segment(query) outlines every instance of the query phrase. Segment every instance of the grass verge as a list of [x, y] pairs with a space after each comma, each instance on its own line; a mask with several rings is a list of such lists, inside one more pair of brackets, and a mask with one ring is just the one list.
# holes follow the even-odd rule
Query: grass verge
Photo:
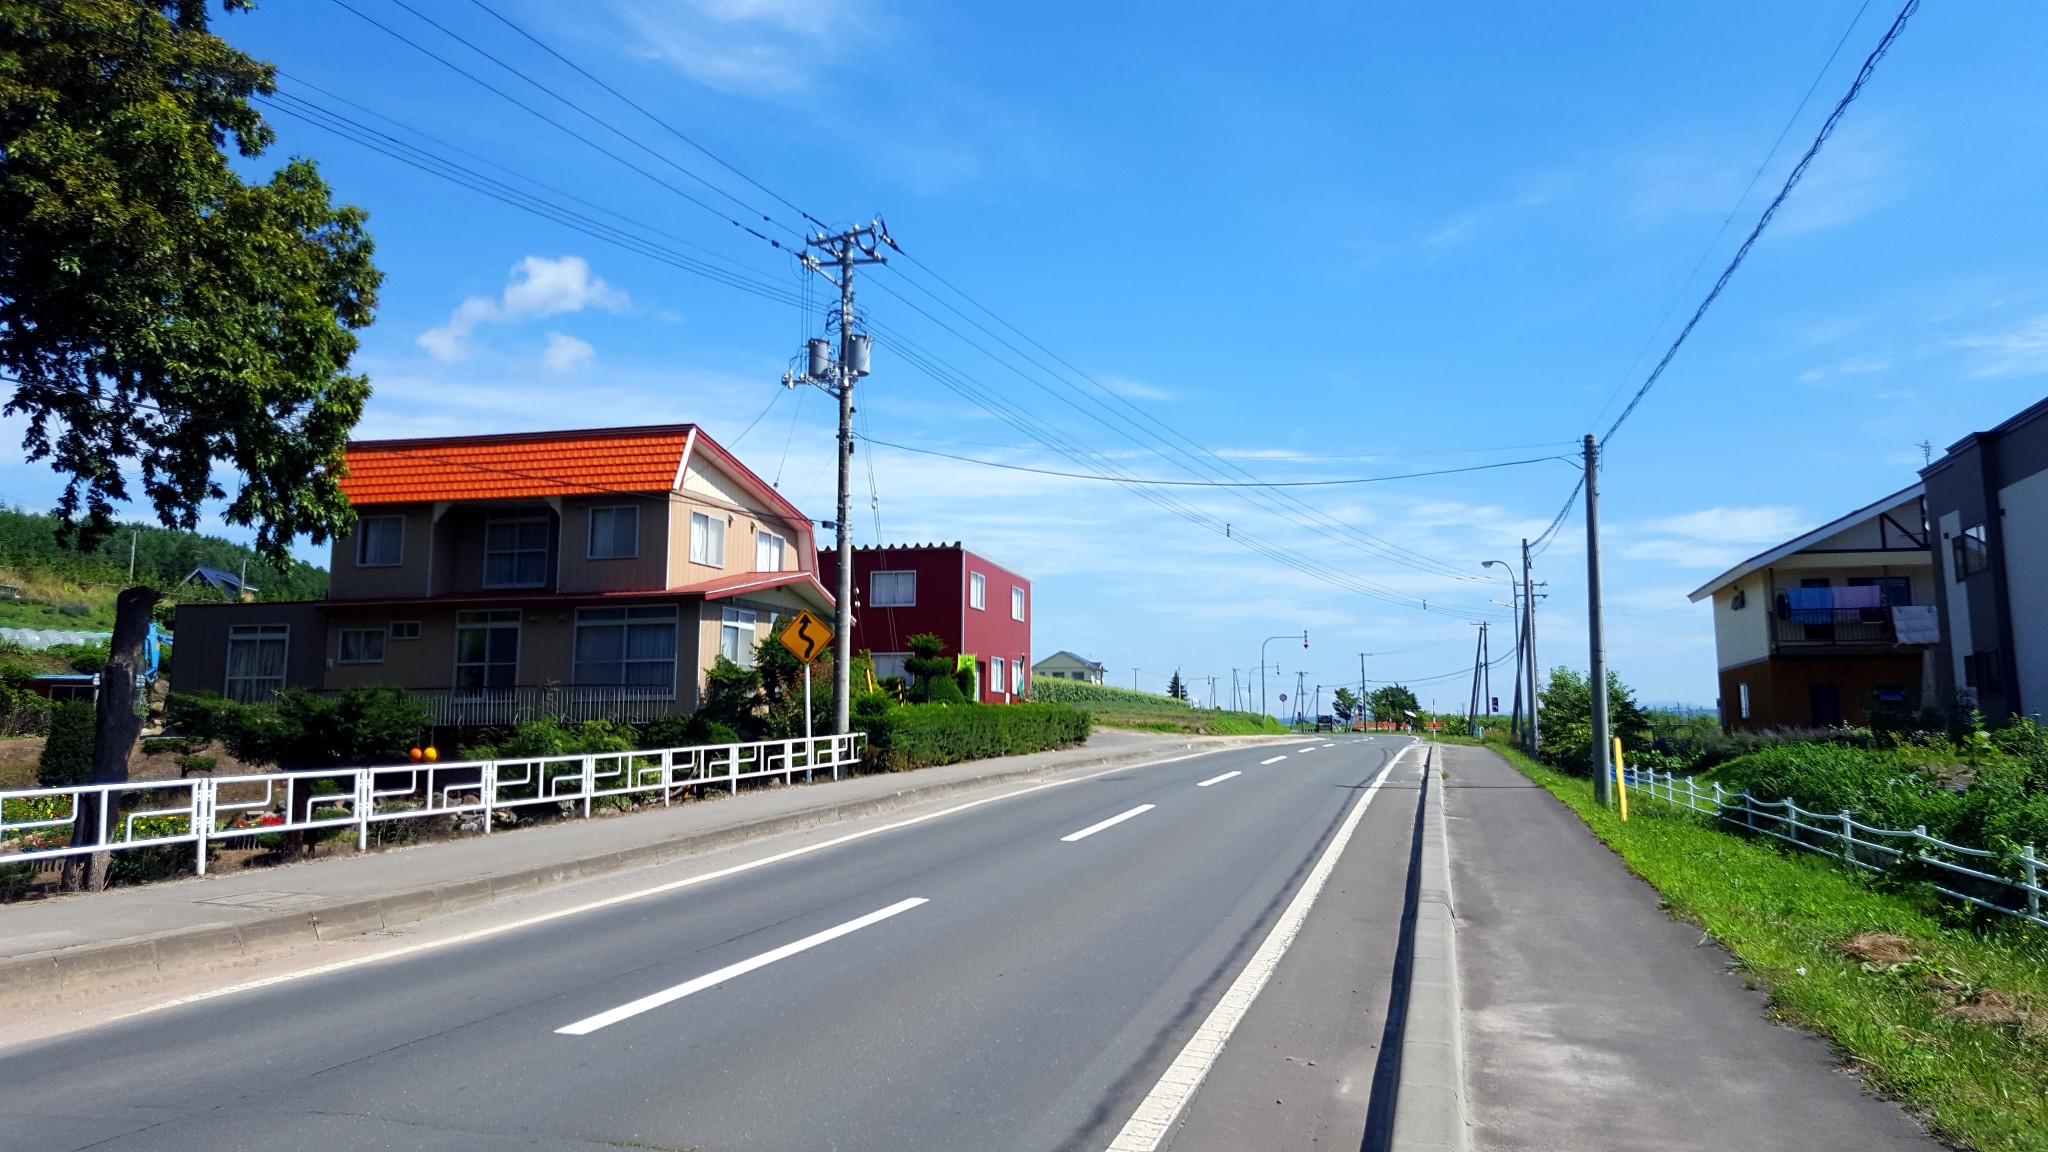
[[1568, 806], [1639, 875], [1658, 889], [1673, 912], [1699, 925], [1731, 951], [1751, 984], [1767, 992], [1773, 1017], [1827, 1037], [1873, 1088], [1915, 1109], [1939, 1137], [1984, 1152], [2048, 1149], [2048, 967], [2043, 963], [2044, 930], [2011, 920], [1971, 926], [1919, 887], [1899, 888], [1840, 869], [1819, 856], [1787, 851], [1722, 830], [1705, 817], [1631, 794], [1631, 821], [1593, 804], [1591, 782], [1541, 766], [1516, 751], [1493, 747]]

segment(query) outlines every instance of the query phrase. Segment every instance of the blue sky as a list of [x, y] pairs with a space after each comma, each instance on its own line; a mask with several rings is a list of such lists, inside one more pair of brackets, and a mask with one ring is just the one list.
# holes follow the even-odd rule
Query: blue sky
[[[1156, 440], [1120, 435], [1121, 421], [1154, 421], [1266, 481], [1373, 477], [1572, 453], [1663, 350], [1893, 16], [1885, 4], [1557, 5], [969, 5], [897, 0], [490, 0], [494, 7], [782, 197], [835, 224], [881, 214], [918, 263], [865, 274], [862, 309], [883, 333], [859, 403], [869, 436], [1017, 466], [1186, 477]], [[2037, 192], [2048, 163], [2048, 9], [2017, 0], [1923, 9], [1733, 285], [1612, 448], [1604, 478], [1611, 663], [1648, 699], [1713, 702], [1711, 622], [1684, 594], [1733, 561], [1911, 482], [1926, 439], [1939, 448], [2040, 398], [2048, 375], [2048, 253]], [[1473, 627], [1508, 591], [1479, 568], [1544, 530], [1575, 479], [1563, 461], [1374, 484], [1289, 490], [1299, 506], [1233, 490], [1171, 492], [1196, 517], [1232, 524], [1231, 540], [1121, 488], [864, 446], [857, 460], [857, 542], [959, 540], [1035, 578], [1037, 652], [1071, 648], [1156, 691], [1169, 673], [1247, 679], [1265, 636], [1309, 630], [1313, 647], [1273, 644], [1284, 685], [1356, 681], [1404, 678], [1449, 708], [1464, 702]], [[776, 384], [819, 314], [691, 274], [486, 199], [279, 114], [280, 146], [261, 164], [312, 155], [343, 198], [368, 208], [387, 284], [359, 361], [378, 388], [361, 431], [378, 437], [689, 420], [702, 423], [818, 519], [831, 517], [830, 402]], [[373, 123], [378, 115], [636, 222], [712, 252], [782, 296], [804, 284], [790, 257], [429, 59], [332, 0], [276, 1], [217, 24], [232, 41], [283, 68], [285, 89]], [[799, 227], [794, 214], [595, 88], [466, 0], [406, 1], [654, 149], [650, 157], [385, 0], [347, 2], [682, 189], [728, 206], [672, 163]], [[1542, 661], [1584, 666], [1584, 555], [1576, 517], [1540, 561]], [[1062, 386], [921, 294], [927, 288], [971, 313], [935, 272], [1092, 379]], [[915, 368], [920, 351], [1085, 452], [1079, 463]], [[47, 506], [56, 481], [17, 463], [0, 472], [10, 499]], [[1319, 580], [1243, 547], [1243, 531], [1354, 586]]]

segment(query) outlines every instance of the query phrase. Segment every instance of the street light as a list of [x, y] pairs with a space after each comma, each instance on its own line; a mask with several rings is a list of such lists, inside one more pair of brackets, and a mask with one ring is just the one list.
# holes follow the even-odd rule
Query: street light
[[[1515, 646], [1517, 668], [1516, 677], [1518, 683], [1523, 680], [1522, 644], [1527, 631], [1521, 612], [1526, 611], [1529, 602], [1526, 588], [1518, 583], [1513, 565], [1500, 560], [1487, 560], [1482, 563], [1483, 569], [1499, 565], [1507, 572], [1512, 591], [1510, 597], [1519, 597], [1520, 609], [1512, 604], [1508, 605], [1514, 613], [1518, 631]], [[1534, 686], [1532, 682], [1527, 689], [1528, 705], [1532, 718], [1534, 713]], [[1519, 721], [1519, 710], [1515, 717]]]
[[[1261, 707], [1262, 713], [1271, 715], [1267, 702], [1266, 682], [1264, 678], [1266, 663], [1266, 646], [1274, 640], [1283, 639], [1292, 639], [1292, 633], [1270, 637], [1262, 642], [1260, 667]], [[1302, 644], [1305, 649], [1309, 646], [1308, 639], [1308, 634], [1305, 629], [1301, 634]]]

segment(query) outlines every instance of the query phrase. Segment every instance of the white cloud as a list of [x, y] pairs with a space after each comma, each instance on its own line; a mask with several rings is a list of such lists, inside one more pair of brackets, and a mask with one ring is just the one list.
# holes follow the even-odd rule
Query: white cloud
[[1799, 378], [1802, 383], [1814, 383], [1837, 376], [1878, 374], [1888, 371], [1891, 366], [1891, 360], [1880, 357], [1863, 356], [1848, 358], [1838, 363], [1814, 368], [1802, 373]]
[[1098, 378], [1105, 388], [1121, 396], [1131, 399], [1159, 401], [1175, 400], [1176, 394], [1162, 387], [1120, 377], [1106, 375]]
[[559, 332], [549, 332], [547, 336], [547, 344], [542, 357], [543, 365], [552, 371], [569, 372], [590, 360], [594, 355], [595, 347], [579, 338]]
[[1776, 544], [1812, 526], [1797, 509], [1786, 507], [1764, 506], [1760, 507], [1717, 507], [1650, 521], [1637, 529], [1626, 531], [1621, 551], [1628, 558], [1691, 568], [1719, 567], [1739, 559], [1762, 546]]
[[625, 5], [622, 13], [640, 52], [673, 65], [699, 83], [721, 91], [758, 96], [788, 95], [812, 89], [820, 65], [870, 40], [873, 30], [864, 12], [846, 0], [640, 0]]
[[1979, 361], [1972, 371], [1972, 375], [1983, 377], [2030, 375], [2048, 370], [2048, 314], [2044, 314], [2003, 333], [1967, 338], [1956, 341], [1957, 346], [1978, 349], [1982, 352]]
[[593, 307], [616, 311], [628, 306], [627, 296], [591, 274], [587, 260], [571, 255], [555, 259], [529, 255], [513, 268], [501, 297], [496, 300], [480, 296], [467, 298], [453, 311], [447, 324], [421, 334], [416, 342], [437, 358], [444, 361], [464, 360], [469, 354], [469, 339], [477, 325], [485, 323], [510, 323], [580, 311]]

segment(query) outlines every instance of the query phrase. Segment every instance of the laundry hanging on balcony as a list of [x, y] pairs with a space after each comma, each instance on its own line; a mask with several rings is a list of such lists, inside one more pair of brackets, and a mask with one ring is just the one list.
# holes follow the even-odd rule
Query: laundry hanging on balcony
[[1835, 588], [1798, 588], [1785, 590], [1785, 596], [1790, 618], [1796, 622], [1808, 624], [1827, 624], [1833, 622], [1834, 596]]
[[1861, 585], [1827, 589], [1833, 596], [1833, 607], [1837, 609], [1876, 609], [1883, 606], [1883, 587], [1876, 585]]
[[1897, 642], [1901, 644], [1937, 644], [1941, 639], [1936, 607], [1932, 605], [1902, 605], [1891, 608]]

